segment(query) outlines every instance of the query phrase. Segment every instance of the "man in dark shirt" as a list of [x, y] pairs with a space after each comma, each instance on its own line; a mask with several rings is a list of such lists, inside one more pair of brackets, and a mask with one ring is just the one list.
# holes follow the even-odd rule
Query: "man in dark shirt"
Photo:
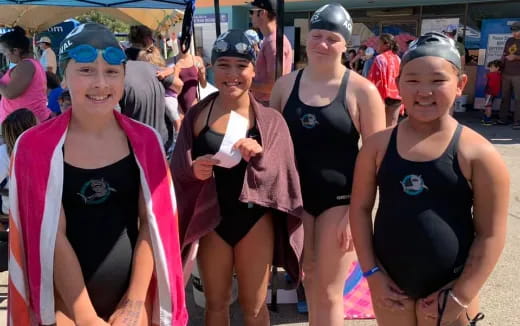
[[141, 61], [132, 61], [133, 58], [129, 56], [129, 60], [126, 65], [125, 88], [124, 94], [120, 102], [121, 112], [129, 117], [153, 127], [161, 136], [166, 152], [171, 147], [173, 138], [173, 128], [166, 115], [165, 92], [165, 88], [168, 88], [172, 82], [172, 78], [166, 78], [160, 81], [156, 75], [158, 68], [150, 63]]
[[500, 119], [496, 122], [503, 125], [507, 124], [511, 103], [511, 98], [514, 93], [515, 99], [513, 129], [520, 129], [520, 22], [516, 22], [512, 24], [511, 29], [513, 36], [506, 41], [502, 58], [504, 65], [502, 73], [502, 101], [500, 111]]

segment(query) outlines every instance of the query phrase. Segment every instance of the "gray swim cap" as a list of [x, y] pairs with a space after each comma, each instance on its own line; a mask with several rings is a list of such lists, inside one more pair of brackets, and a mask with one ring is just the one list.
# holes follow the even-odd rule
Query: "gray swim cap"
[[255, 63], [256, 59], [256, 53], [250, 40], [242, 31], [236, 29], [232, 29], [220, 35], [215, 42], [212, 49], [211, 62], [213, 65], [218, 58], [226, 56], [231, 57], [237, 57], [245, 59]]
[[402, 56], [401, 68], [407, 63], [417, 58], [428, 56], [440, 57], [454, 64], [458, 69], [462, 69], [461, 58], [453, 40], [443, 34], [435, 32], [430, 32], [420, 37], [416, 40], [410, 43], [408, 51]]
[[316, 10], [310, 20], [310, 30], [317, 29], [321, 29], [336, 32], [342, 35], [346, 42], [349, 41], [352, 34], [353, 24], [352, 18], [345, 8], [341, 5], [337, 3], [331, 3], [326, 5], [325, 5]]

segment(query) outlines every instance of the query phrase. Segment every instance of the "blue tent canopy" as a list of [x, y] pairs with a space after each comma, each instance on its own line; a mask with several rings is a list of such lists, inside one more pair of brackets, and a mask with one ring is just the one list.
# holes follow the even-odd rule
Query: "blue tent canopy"
[[61, 6], [84, 7], [106, 7], [129, 8], [140, 8], [163, 9], [180, 9], [185, 8], [187, 4], [196, 2], [193, 0], [0, 0], [0, 5], [32, 5]]

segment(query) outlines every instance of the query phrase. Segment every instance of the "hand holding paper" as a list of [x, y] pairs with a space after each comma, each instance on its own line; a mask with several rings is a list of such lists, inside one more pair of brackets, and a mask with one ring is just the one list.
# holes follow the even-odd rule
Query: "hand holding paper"
[[239, 150], [243, 159], [248, 162], [251, 158], [256, 156], [258, 154], [262, 153], [263, 150], [261, 146], [255, 139], [249, 138], [245, 138], [240, 140], [235, 144], [234, 148]]
[[248, 119], [233, 111], [231, 111], [225, 134], [219, 150], [212, 158], [219, 161], [218, 166], [227, 168], [231, 168], [237, 165], [241, 161], [242, 157], [240, 150], [234, 147], [239, 140], [246, 138], [249, 123]]

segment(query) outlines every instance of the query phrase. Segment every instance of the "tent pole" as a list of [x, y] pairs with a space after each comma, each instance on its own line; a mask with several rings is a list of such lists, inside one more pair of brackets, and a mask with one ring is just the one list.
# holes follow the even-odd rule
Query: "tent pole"
[[277, 18], [276, 44], [276, 71], [275, 75], [277, 80], [283, 73], [283, 55], [284, 33], [284, 0], [277, 0], [277, 9], [276, 11], [277, 15], [276, 20]]
[[219, 0], [214, 0], [215, 19], [216, 32], [216, 36], [217, 38], [220, 36], [221, 32], [221, 26], [220, 13], [220, 9]]

